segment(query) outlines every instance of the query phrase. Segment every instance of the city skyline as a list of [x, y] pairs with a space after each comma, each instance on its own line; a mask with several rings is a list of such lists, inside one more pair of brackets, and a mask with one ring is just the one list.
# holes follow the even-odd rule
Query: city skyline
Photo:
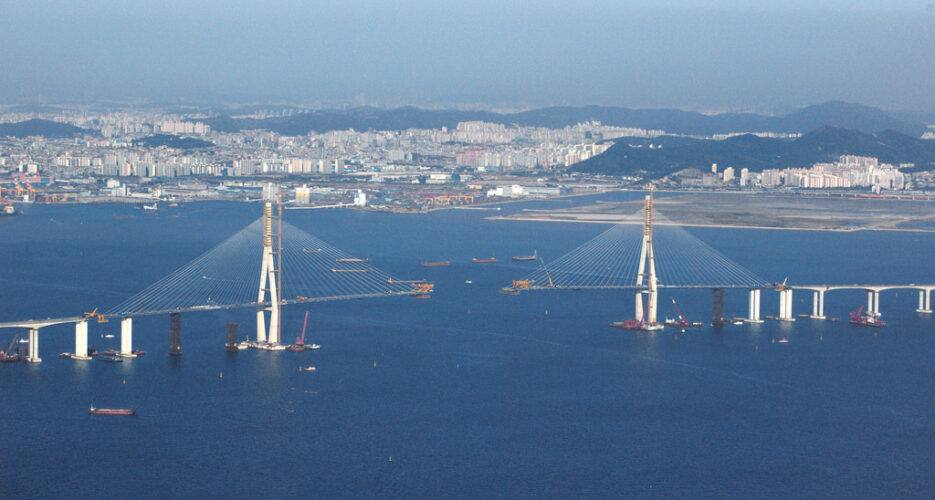
[[885, 108], [935, 111], [935, 97], [929, 91], [935, 84], [935, 10], [930, 2], [791, 2], [780, 6], [723, 1], [709, 3], [693, 2], [678, 6], [641, 2], [585, 2], [439, 4], [424, 2], [326, 2], [309, 5], [302, 2], [271, 1], [232, 8], [216, 1], [193, 5], [179, 1], [122, 3], [108, 0], [80, 6], [54, 1], [37, 4], [11, 0], [0, 7], [0, 62], [6, 70], [0, 77], [0, 102], [102, 101], [293, 103], [316, 107], [417, 105], [424, 107], [482, 106], [520, 109], [556, 105], [598, 105], [711, 111], [784, 111], [820, 102], [842, 100]]

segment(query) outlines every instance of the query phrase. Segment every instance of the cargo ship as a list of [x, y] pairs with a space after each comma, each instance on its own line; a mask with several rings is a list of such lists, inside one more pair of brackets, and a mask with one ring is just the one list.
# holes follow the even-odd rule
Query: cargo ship
[[92, 403], [89, 410], [89, 414], [94, 415], [135, 415], [136, 412], [136, 408], [126, 409], [117, 409], [95, 408]]
[[446, 267], [452, 265], [449, 259], [444, 261], [425, 261], [420, 264], [423, 267]]
[[472, 258], [471, 261], [473, 263], [494, 263], [498, 261], [495, 257], [491, 257], [489, 258], [482, 258], [484, 259]]
[[533, 251], [535, 252], [531, 255], [527, 256], [513, 256], [512, 259], [514, 261], [533, 261], [537, 259], [537, 251]]

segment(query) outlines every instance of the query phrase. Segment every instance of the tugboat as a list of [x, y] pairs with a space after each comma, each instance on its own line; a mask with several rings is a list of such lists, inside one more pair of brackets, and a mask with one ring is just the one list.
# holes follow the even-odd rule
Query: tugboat
[[878, 327], [882, 327], [886, 326], [885, 321], [881, 320], [878, 313], [866, 312], [863, 311], [862, 305], [855, 314], [855, 312], [850, 312], [850, 323], [863, 326]]

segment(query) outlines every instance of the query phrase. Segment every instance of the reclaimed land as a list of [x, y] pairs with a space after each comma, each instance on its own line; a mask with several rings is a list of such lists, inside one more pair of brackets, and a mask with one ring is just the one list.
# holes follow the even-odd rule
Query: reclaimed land
[[[707, 227], [832, 231], [848, 231], [871, 230], [935, 232], [935, 202], [931, 201], [818, 197], [794, 195], [717, 193], [658, 193], [654, 200], [656, 224]], [[490, 219], [614, 224], [621, 223], [642, 224], [642, 200], [623, 202], [601, 202], [591, 205], [550, 210], [526, 210], [516, 214], [492, 217]]]

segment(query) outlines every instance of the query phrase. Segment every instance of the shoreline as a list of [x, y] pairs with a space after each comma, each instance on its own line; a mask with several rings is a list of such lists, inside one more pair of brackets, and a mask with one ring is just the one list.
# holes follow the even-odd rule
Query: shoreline
[[[801, 231], [832, 232], [848, 233], [864, 231], [934, 233], [935, 229], [888, 228], [866, 227], [844, 228], [825, 228], [763, 226], [739, 225], [708, 223], [678, 223], [670, 222], [654, 222], [658, 226], [670, 226], [731, 229], [770, 230]], [[643, 221], [637, 220], [630, 221], [622, 220], [617, 222], [604, 220], [570, 219], [535, 217], [492, 216], [483, 218], [487, 220], [516, 221], [545, 222], [616, 225], [620, 224], [641, 225]]]

